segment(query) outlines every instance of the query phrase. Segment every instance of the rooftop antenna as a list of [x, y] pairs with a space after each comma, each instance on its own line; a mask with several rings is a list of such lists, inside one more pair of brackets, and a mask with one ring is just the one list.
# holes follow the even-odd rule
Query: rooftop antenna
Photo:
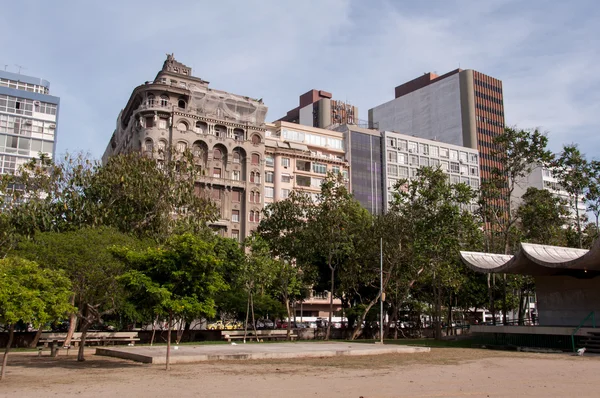
[[28, 69], [23, 66], [16, 64], [14, 65], [19, 69], [18, 72], [20, 74], [22, 69]]

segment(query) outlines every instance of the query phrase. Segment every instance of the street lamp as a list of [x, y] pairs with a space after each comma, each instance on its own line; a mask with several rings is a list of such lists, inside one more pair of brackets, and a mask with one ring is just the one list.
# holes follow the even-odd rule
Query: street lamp
[[385, 294], [383, 291], [383, 240], [381, 236], [380, 241], [380, 343], [382, 344], [384, 343], [383, 328], [383, 303], [385, 299]]

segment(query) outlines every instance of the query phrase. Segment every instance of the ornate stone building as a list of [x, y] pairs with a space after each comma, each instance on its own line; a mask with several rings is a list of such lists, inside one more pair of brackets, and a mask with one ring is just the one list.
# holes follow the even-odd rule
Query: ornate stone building
[[168, 56], [155, 79], [137, 87], [133, 91], [125, 107], [118, 116], [117, 125], [103, 156], [103, 163], [112, 155], [134, 151], [143, 151], [157, 158], [157, 162], [161, 163], [189, 149], [194, 156], [196, 167], [202, 171], [197, 184], [199, 194], [209, 195], [220, 210], [219, 220], [212, 225], [223, 236], [242, 239], [258, 226], [263, 205], [264, 148], [266, 107], [261, 100], [209, 88], [209, 82], [193, 76], [191, 68], [175, 60], [172, 54]]

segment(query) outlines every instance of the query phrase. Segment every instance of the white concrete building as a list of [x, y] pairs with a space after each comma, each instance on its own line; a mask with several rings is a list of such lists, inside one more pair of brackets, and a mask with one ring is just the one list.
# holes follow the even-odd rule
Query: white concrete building
[[410, 179], [415, 176], [418, 167], [439, 167], [447, 173], [451, 183], [464, 183], [477, 190], [480, 185], [479, 155], [476, 149], [444, 143], [389, 131], [383, 131], [382, 136], [384, 147], [384, 188], [388, 195], [384, 205], [385, 211], [389, 209], [389, 203], [392, 199], [393, 187], [399, 179]]
[[58, 118], [59, 98], [49, 95], [49, 82], [39, 78], [4, 71], [0, 71], [0, 174], [14, 174], [21, 165], [42, 153], [50, 157], [54, 157]]

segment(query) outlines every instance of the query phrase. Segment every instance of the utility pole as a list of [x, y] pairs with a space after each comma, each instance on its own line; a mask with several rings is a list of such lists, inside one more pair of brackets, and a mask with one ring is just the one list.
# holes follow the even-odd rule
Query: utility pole
[[381, 236], [380, 241], [380, 343], [382, 344], [384, 343], [383, 328], [383, 323], [384, 319], [383, 310], [384, 295], [383, 288], [383, 240]]

